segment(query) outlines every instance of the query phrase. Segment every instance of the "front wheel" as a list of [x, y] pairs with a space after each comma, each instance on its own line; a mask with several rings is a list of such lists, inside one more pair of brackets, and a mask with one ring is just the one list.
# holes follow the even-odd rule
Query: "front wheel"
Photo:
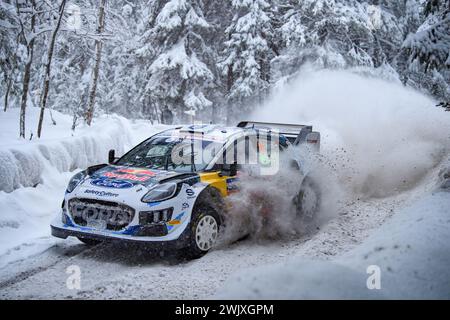
[[201, 257], [207, 253], [213, 246], [216, 242], [219, 235], [220, 221], [218, 214], [216, 213], [214, 209], [204, 206], [200, 206], [194, 210], [190, 227], [190, 235], [189, 244], [186, 250], [186, 256], [191, 259], [196, 259]]

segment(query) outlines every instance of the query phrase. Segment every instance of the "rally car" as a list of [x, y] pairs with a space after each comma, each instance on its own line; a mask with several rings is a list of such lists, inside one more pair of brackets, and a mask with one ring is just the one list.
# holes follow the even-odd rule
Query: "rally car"
[[[109, 152], [109, 164], [102, 164], [90, 167], [72, 177], [67, 187], [61, 211], [51, 224], [52, 235], [61, 238], [72, 236], [89, 245], [111, 240], [144, 244], [171, 246], [191, 258], [201, 257], [212, 248], [217, 239], [227, 211], [224, 200], [228, 195], [239, 191], [239, 173], [247, 164], [259, 170], [259, 174], [276, 174], [277, 155], [300, 145], [312, 146], [308, 150], [318, 151], [320, 144], [320, 133], [312, 131], [312, 126], [255, 122], [246, 121], [233, 128], [216, 125], [195, 125], [175, 127], [156, 134], [147, 139], [120, 158], [116, 158], [114, 149]], [[300, 214], [313, 215], [319, 205], [320, 198], [310, 179], [305, 178], [294, 200]], [[294, 156], [292, 160], [298, 169], [302, 170], [301, 161]], [[305, 207], [304, 198], [311, 195], [314, 200]]]

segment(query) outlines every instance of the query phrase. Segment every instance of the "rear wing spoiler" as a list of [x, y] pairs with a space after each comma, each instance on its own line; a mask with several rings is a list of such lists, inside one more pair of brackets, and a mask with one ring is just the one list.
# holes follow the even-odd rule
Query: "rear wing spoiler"
[[265, 122], [245, 121], [241, 121], [236, 127], [243, 128], [261, 129], [270, 131], [274, 129], [287, 138], [293, 145], [297, 145], [303, 143], [309, 143], [314, 145], [318, 148], [320, 148], [320, 133], [312, 131], [313, 127], [308, 125], [275, 123]]

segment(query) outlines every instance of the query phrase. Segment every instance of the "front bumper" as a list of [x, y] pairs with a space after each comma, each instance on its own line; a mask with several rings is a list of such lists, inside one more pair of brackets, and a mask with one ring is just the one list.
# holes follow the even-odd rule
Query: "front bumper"
[[132, 235], [138, 232], [138, 228], [131, 227], [124, 232], [122, 231], [99, 230], [87, 227], [84, 227], [72, 224], [64, 224], [56, 218], [51, 224], [51, 234], [56, 237], [65, 239], [71, 236], [75, 237], [102, 241], [106, 242], [115, 242], [145, 245], [149, 245], [157, 247], [161, 246], [175, 248], [182, 248], [187, 246], [188, 242], [188, 227], [180, 234], [170, 234], [158, 237], [140, 236]]

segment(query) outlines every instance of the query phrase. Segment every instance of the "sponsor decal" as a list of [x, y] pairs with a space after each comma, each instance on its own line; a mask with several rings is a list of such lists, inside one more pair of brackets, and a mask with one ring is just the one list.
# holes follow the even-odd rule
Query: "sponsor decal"
[[93, 219], [89, 219], [88, 221], [87, 219], [87, 226], [93, 229], [104, 230], [107, 228], [107, 222], [104, 220]]
[[190, 189], [186, 189], [186, 193], [188, 197], [192, 197], [196, 195], [195, 194], [194, 190], [193, 190], [189, 188]]
[[183, 212], [179, 214], [175, 219], [178, 220], [182, 220], [180, 219], [184, 216], [185, 212]]
[[181, 221], [177, 220], [172, 220], [167, 223], [167, 224], [171, 226], [177, 225], [181, 224]]
[[105, 176], [103, 177], [119, 179], [128, 180], [139, 182], [144, 182], [150, 179], [152, 177], [148, 176], [137, 176], [133, 174], [125, 173], [124, 174], [115, 172], [107, 172], [103, 174]]
[[191, 130], [199, 130], [203, 129], [208, 128], [209, 125], [205, 124], [193, 124], [195, 125], [190, 125], [188, 128]]
[[151, 207], [156, 206], [162, 203], [160, 202], [155, 202], [151, 203], [147, 203], [147, 206]]
[[182, 210], [185, 210], [189, 208], [189, 204], [185, 202], [185, 203], [182, 204]]
[[75, 226], [69, 216], [70, 215], [68, 215], [64, 213], [63, 215], [63, 219], [64, 227], [75, 227]]
[[86, 189], [84, 193], [91, 194], [93, 194], [97, 196], [106, 197], [117, 197], [120, 195], [116, 193], [114, 193], [103, 191], [90, 190], [88, 189], [87, 191]]
[[95, 179], [91, 181], [91, 184], [96, 186], [109, 188], [120, 189], [130, 188], [133, 187], [133, 184], [129, 182], [120, 180], [110, 179], [102, 177], [102, 178]]
[[130, 235], [134, 235], [142, 227], [139, 225], [134, 225], [136, 226], [131, 226], [124, 230], [124, 231], [114, 232], [112, 233], [119, 234]]
[[121, 180], [126, 180], [134, 182], [145, 182], [149, 180], [153, 177], [157, 175], [157, 172], [150, 170], [146, 169], [134, 168], [124, 168], [110, 169], [105, 172], [101, 173], [103, 178], [107, 178]]
[[239, 178], [229, 178], [226, 180], [227, 186], [227, 190], [229, 194], [238, 192], [239, 190], [239, 186], [236, 184], [239, 180]]
[[167, 223], [168, 228], [169, 230], [171, 229], [176, 225], [177, 225], [181, 224], [181, 220], [183, 216], [186, 213], [184, 212], [181, 213], [172, 220], [168, 222]]
[[138, 175], [155, 176], [156, 174], [156, 172], [152, 171], [153, 170], [134, 168], [121, 168], [116, 171], [118, 172], [126, 173], [131, 174]]
[[188, 139], [198, 141], [203, 141], [216, 142], [223, 143], [227, 140], [223, 138], [225, 137], [213, 135], [204, 135], [203, 133], [185, 134], [180, 133], [172, 140], [167, 142], [175, 141], [181, 139]]

